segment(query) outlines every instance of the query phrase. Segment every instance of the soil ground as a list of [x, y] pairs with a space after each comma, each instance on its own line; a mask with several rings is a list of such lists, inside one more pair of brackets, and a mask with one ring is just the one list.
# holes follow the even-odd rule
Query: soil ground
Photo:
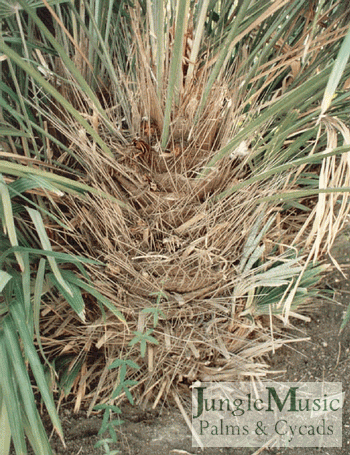
[[[339, 330], [344, 313], [350, 301], [350, 286], [348, 278], [335, 270], [325, 276], [326, 288], [334, 292], [330, 294], [332, 301], [324, 300], [311, 315], [311, 323], [298, 322], [294, 330], [290, 331], [290, 336], [309, 337], [310, 340], [285, 346], [269, 357], [272, 372], [283, 370], [283, 373], [272, 375], [271, 379], [282, 382], [311, 382], [316, 381], [341, 382], [345, 396], [345, 405], [343, 413], [343, 439], [342, 448], [323, 448], [265, 449], [259, 453], [275, 455], [348, 455], [350, 451], [350, 410], [348, 405], [350, 368], [350, 322], [339, 336]], [[138, 409], [130, 406], [124, 406], [122, 417], [124, 424], [119, 427], [119, 445], [110, 449], [119, 449], [120, 455], [188, 455], [192, 454], [215, 455], [250, 455], [257, 453], [257, 449], [243, 448], [207, 448], [203, 450], [192, 448], [191, 434], [181, 414], [176, 408], [151, 411]], [[97, 433], [101, 425], [101, 420], [97, 417], [87, 418], [83, 412], [75, 415], [68, 408], [62, 410], [61, 415], [64, 428], [67, 447], [63, 448], [61, 443], [53, 436], [52, 446], [57, 455], [99, 455], [105, 452], [101, 449], [95, 449], [94, 446], [98, 440]], [[331, 253], [342, 266], [345, 275], [350, 274], [350, 229], [340, 235]]]

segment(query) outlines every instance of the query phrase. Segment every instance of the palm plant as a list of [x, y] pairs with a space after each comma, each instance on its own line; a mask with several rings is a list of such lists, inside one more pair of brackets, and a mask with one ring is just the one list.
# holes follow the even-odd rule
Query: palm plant
[[[345, 2], [287, 0], [193, 1], [81, 1], [0, 2], [1, 36], [0, 126], [1, 134], [0, 170], [9, 185], [27, 184], [15, 194], [28, 209], [23, 221], [21, 213], [9, 212], [4, 224], [11, 222], [30, 246], [37, 231], [44, 251], [82, 257], [94, 287], [88, 285], [83, 269], [60, 270], [49, 253], [50, 279], [61, 293], [44, 300], [47, 310], [40, 319], [40, 297], [23, 303], [27, 316], [35, 309], [36, 340], [51, 368], [62, 364], [60, 393], [77, 393], [76, 410], [86, 400], [90, 411], [97, 402], [108, 400], [118, 374], [109, 367], [114, 359], [132, 358], [142, 368], [122, 374], [132, 380], [139, 402], [158, 401], [171, 393], [179, 403], [178, 392], [193, 380], [228, 380], [265, 375], [267, 368], [261, 356], [283, 344], [283, 328], [291, 317], [305, 318], [300, 310], [314, 295], [322, 268], [315, 262], [329, 249], [348, 212], [349, 169], [348, 88], [348, 13]], [[158, 345], [143, 345], [141, 354], [131, 332], [148, 333], [151, 326]], [[154, 293], [163, 298], [157, 300], [160, 318], [153, 328], [151, 307], [156, 305]], [[22, 269], [15, 279], [28, 283], [30, 279]], [[4, 292], [11, 282], [8, 270], [4, 270]], [[17, 397], [12, 390], [12, 401], [5, 403], [8, 414]], [[45, 220], [45, 228], [39, 221], [33, 210], [40, 211]], [[0, 323], [5, 334], [7, 309]], [[22, 333], [12, 324], [6, 333]], [[20, 264], [19, 249], [12, 250]]]

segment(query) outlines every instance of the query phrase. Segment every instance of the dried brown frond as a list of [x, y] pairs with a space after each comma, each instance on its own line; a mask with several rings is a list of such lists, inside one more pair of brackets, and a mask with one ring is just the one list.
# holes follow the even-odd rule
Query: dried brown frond
[[[298, 280], [292, 281], [281, 301], [280, 314], [274, 315], [255, 312], [250, 300], [261, 297], [258, 287], [245, 293], [243, 283], [253, 283], [257, 272], [262, 273], [277, 264], [288, 261], [287, 252], [294, 251], [303, 274], [308, 263], [330, 248], [350, 209], [347, 195], [331, 194], [303, 198], [298, 205], [284, 206], [276, 199], [266, 204], [261, 202], [299, 189], [297, 177], [305, 168], [293, 169], [243, 185], [259, 167], [253, 163], [258, 153], [257, 138], [263, 143], [273, 119], [267, 121], [245, 138], [230, 155], [223, 157], [200, 179], [209, 162], [261, 111], [283, 97], [290, 85], [313, 63], [323, 46], [344, 35], [345, 28], [334, 28], [323, 14], [316, 24], [322, 30], [305, 45], [309, 29], [292, 46], [280, 40], [275, 44], [276, 57], [258, 67], [250, 81], [251, 87], [244, 92], [246, 49], [241, 48], [230, 74], [221, 75], [213, 86], [199, 122], [194, 122], [213, 61], [204, 59], [193, 69], [193, 81], [186, 82], [191, 29], [186, 37], [182, 82], [172, 113], [168, 142], [162, 151], [160, 143], [164, 112], [164, 100], [155, 83], [151, 44], [144, 42], [140, 22], [135, 15], [135, 48], [130, 51], [136, 63], [136, 84], [131, 75], [117, 74], [130, 106], [128, 129], [124, 128], [120, 106], [109, 106], [107, 113], [123, 140], [117, 134], [113, 135], [82, 93], [74, 84], [61, 87], [74, 98], [74, 105], [100, 136], [114, 154], [114, 158], [106, 157], [92, 139], [73, 122], [67, 114], [51, 107], [50, 123], [66, 140], [67, 147], [78, 156], [79, 180], [123, 202], [125, 207], [101, 196], [91, 195], [65, 197], [60, 204], [69, 230], [57, 227], [51, 235], [57, 249], [99, 260], [105, 265], [87, 265], [94, 286], [125, 316], [125, 323], [109, 310], [102, 315], [96, 301], [86, 295], [86, 325], [80, 322], [66, 302], [53, 298], [46, 306], [42, 323], [43, 343], [49, 356], [72, 356], [72, 366], [80, 360], [83, 366], [72, 389], [78, 395], [77, 408], [86, 400], [91, 409], [97, 401], [107, 400], [116, 383], [117, 373], [107, 367], [117, 358], [130, 358], [140, 365], [140, 370], [127, 373], [139, 383], [133, 389], [139, 403], [158, 403], [195, 380], [214, 381], [266, 376], [268, 369], [263, 357], [287, 341], [281, 327], [288, 322], [288, 316], [301, 317], [288, 296], [297, 291]], [[350, 186], [349, 156], [344, 154], [327, 158], [312, 170], [314, 176], [320, 174], [320, 188]], [[141, 311], [156, 305], [155, 292], [164, 295], [159, 304], [162, 315], [153, 333], [159, 345], [148, 345], [146, 358], [141, 357], [138, 346], [128, 346], [135, 334], [153, 326], [151, 316]], [[320, 133], [327, 135], [327, 149], [332, 149], [341, 143], [350, 144], [350, 130], [340, 119], [329, 116], [321, 120]], [[252, 228], [260, 224], [258, 232], [271, 220], [271, 224], [260, 240], [261, 255], [256, 258], [254, 270], [241, 266], [247, 245], [252, 241]], [[283, 139], [276, 154], [263, 168], [273, 167], [279, 160], [284, 148], [303, 132], [299, 129]], [[268, 101], [263, 98], [264, 92], [283, 75], [283, 79]], [[69, 153], [54, 158], [65, 164], [72, 164]], [[164, 61], [164, 86], [169, 75], [169, 60]], [[167, 49], [170, 55], [173, 36], [170, 30]], [[307, 114], [295, 111], [295, 121]], [[311, 156], [318, 145], [316, 139]], [[129, 13], [137, 15], [137, 8]], [[218, 198], [225, 191], [226, 198]]]

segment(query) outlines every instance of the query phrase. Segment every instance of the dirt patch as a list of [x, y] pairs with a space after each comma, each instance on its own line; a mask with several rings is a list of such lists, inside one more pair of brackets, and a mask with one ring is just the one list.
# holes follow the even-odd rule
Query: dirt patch
[[350, 367], [350, 325], [349, 323], [339, 335], [339, 329], [346, 310], [350, 302], [350, 285], [348, 277], [350, 270], [350, 246], [349, 231], [340, 235], [332, 250], [332, 254], [341, 266], [345, 276], [336, 270], [325, 277], [326, 288], [331, 292], [332, 300], [324, 300], [317, 310], [310, 315], [312, 323], [298, 323], [295, 330], [290, 334], [301, 337], [310, 337], [310, 340], [293, 346], [287, 345], [269, 357], [271, 369], [284, 369], [285, 373], [275, 376], [274, 379], [278, 381], [303, 382], [342, 382], [342, 388], [346, 398], [343, 416], [343, 435], [342, 448], [317, 449], [313, 448], [278, 449], [267, 451], [265, 453], [278, 454], [298, 455], [302, 453], [306, 455], [326, 454], [331, 455], [344, 455], [350, 453], [350, 411], [348, 407]]

